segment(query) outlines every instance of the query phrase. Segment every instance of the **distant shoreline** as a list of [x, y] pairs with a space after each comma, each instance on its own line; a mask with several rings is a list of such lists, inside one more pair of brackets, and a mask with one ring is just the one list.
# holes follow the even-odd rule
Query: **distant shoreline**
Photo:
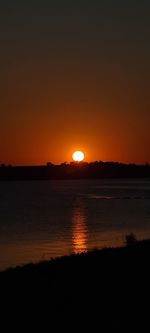
[[69, 164], [63, 163], [59, 165], [55, 165], [51, 163], [47, 163], [47, 165], [43, 166], [11, 166], [1, 165], [0, 170], [0, 181], [4, 181], [29, 180], [53, 180], [89, 179], [109, 179], [132, 178], [150, 178], [150, 165], [148, 164], [143, 165], [129, 164], [124, 164], [116, 162], [94, 162], [88, 163], [84, 162], [78, 163], [73, 162]]

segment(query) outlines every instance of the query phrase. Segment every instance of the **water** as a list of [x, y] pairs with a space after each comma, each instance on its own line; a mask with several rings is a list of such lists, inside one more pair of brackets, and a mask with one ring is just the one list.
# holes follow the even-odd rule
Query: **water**
[[69, 181], [0, 182], [0, 270], [9, 267], [31, 262], [50, 259], [50, 258], [73, 253], [78, 253], [94, 248], [101, 248], [111, 246], [119, 246], [124, 243], [126, 234], [131, 232], [135, 233], [138, 239], [150, 238], [150, 180], [72, 180]]

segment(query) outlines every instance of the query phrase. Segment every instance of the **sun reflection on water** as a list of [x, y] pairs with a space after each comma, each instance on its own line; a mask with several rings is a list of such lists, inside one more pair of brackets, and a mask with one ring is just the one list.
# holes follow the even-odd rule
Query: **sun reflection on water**
[[81, 199], [79, 198], [78, 198], [75, 203], [73, 208], [72, 223], [72, 239], [73, 253], [77, 254], [78, 253], [86, 252], [87, 250], [87, 238], [88, 234], [86, 217], [86, 213], [84, 205]]

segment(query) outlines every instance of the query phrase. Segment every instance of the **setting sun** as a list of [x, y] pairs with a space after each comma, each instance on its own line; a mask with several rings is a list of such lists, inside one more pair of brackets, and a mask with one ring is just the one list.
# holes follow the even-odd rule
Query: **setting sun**
[[72, 156], [73, 160], [77, 162], [80, 162], [84, 160], [84, 156], [85, 157], [83, 152], [81, 151], [75, 151]]

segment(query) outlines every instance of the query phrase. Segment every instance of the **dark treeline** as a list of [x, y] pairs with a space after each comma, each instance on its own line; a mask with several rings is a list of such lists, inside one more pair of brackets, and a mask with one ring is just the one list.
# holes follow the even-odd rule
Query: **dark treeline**
[[103, 161], [97, 162], [98, 161], [89, 163], [84, 162], [80, 163], [73, 162], [69, 164], [63, 163], [59, 165], [55, 165], [49, 162], [44, 166], [11, 166], [1, 165], [0, 170], [0, 180], [39, 180], [62, 179], [87, 179], [110, 178], [135, 178], [150, 177], [150, 165], [148, 164], [143, 165], [129, 164], [125, 164], [117, 162], [101, 162]]

